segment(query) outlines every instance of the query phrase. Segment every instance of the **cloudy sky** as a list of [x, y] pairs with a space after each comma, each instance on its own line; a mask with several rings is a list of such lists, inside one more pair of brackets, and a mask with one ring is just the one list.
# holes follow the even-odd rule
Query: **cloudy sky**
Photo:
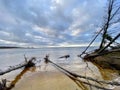
[[[85, 45], [90, 42], [94, 35], [96, 30], [98, 30], [100, 25], [101, 24], [104, 13], [104, 8], [106, 0], [0, 0], [0, 46], [36, 46], [34, 45], [39, 46], [37, 45], [44, 46], [54, 46], [75, 45]], [[95, 42], [98, 43], [99, 39]]]

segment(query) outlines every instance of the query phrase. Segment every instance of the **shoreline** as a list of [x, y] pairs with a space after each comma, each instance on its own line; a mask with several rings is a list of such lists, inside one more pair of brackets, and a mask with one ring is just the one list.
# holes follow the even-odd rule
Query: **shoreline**
[[99, 55], [95, 54], [98, 52], [94, 52], [88, 55], [84, 56], [84, 60], [86, 61], [90, 61], [90, 62], [94, 63], [103, 68], [113, 69], [120, 70], [120, 50], [119, 49], [115, 51], [114, 50], [110, 52], [109, 51], [107, 52], [108, 51], [104, 52], [105, 54], [102, 53], [101, 55], [97, 54]]

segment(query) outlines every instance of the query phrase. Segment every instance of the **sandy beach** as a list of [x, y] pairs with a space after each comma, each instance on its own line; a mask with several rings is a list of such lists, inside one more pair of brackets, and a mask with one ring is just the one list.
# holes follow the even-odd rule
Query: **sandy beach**
[[[77, 84], [74, 80], [71, 79], [67, 76], [53, 67], [52, 68], [50, 64], [48, 67], [49, 67], [53, 70], [52, 71], [48, 69], [45, 70], [47, 71], [43, 71], [37, 70], [39, 68], [33, 68], [27, 71], [25, 71], [19, 74], [21, 75], [17, 75], [19, 76], [17, 77], [21, 79], [16, 82], [18, 83], [16, 83], [14, 88], [11, 89], [14, 90], [90, 90], [87, 88], [90, 88], [82, 83]], [[88, 70], [86, 71], [89, 76], [94, 77], [95, 77], [92, 73], [91, 75], [89, 70]], [[95, 78], [99, 77], [97, 78], [102, 79], [102, 78], [99, 73], [98, 76]], [[97, 90], [96, 88], [92, 88], [92, 90]], [[76, 71], [76, 73], [80, 74], [79, 71]], [[81, 75], [83, 74], [85, 73], [81, 73]], [[38, 71], [35, 71], [36, 70]]]
[[62, 73], [60, 72], [49, 72], [51, 71], [47, 72], [48, 71], [44, 72], [38, 72], [33, 74], [29, 76], [26, 76], [28, 77], [21, 80], [16, 85], [13, 89], [14, 90], [80, 90], [78, 86], [69, 78]]

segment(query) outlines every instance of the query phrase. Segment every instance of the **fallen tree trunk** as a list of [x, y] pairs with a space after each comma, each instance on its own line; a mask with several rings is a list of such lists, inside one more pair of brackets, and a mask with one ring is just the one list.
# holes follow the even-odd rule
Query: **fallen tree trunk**
[[115, 49], [107, 51], [106, 51], [102, 53], [98, 54], [99, 53], [91, 54], [87, 54], [86, 57], [85, 55], [83, 59], [88, 59], [93, 58], [107, 54], [114, 52], [120, 52], [120, 49]]
[[71, 77], [76, 80], [79, 81], [83, 82], [85, 84], [90, 85], [97, 88], [105, 90], [110, 90], [112, 89], [108, 89], [100, 86], [94, 85], [91, 84], [80, 80], [80, 78], [87, 80], [89, 80], [95, 82], [96, 82], [101, 85], [101, 84], [105, 84], [110, 85], [120, 86], [120, 83], [118, 82], [113, 81], [111, 82], [101, 81], [93, 78], [80, 75], [77, 74], [69, 71], [63, 68], [55, 63], [48, 59], [49, 56], [47, 56], [44, 58], [46, 63], [50, 63], [54, 65], [55, 66], [66, 75], [71, 78]]
[[35, 59], [37, 58], [33, 57], [29, 60], [24, 62], [24, 63], [13, 66], [9, 66], [11, 67], [3, 71], [0, 71], [0, 75], [3, 75], [10, 72], [18, 69], [23, 67], [27, 68], [25, 67], [30, 67], [36, 65], [34, 64], [34, 60], [37, 60]]
[[95, 53], [87, 55], [83, 58], [85, 62], [86, 61], [89, 61], [96, 65], [97, 66], [99, 66], [103, 68], [109, 69], [120, 70], [120, 49], [118, 49], [114, 50], [106, 51], [100, 54], [93, 54]]

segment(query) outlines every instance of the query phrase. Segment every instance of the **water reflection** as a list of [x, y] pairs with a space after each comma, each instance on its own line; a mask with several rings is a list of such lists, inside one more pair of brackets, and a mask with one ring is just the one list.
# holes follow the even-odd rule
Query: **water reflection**
[[[79, 74], [82, 75], [88, 76], [102, 80], [103, 79], [106, 80], [112, 80], [117, 78], [118, 74], [116, 74], [116, 71], [112, 70], [104, 69], [98, 66], [97, 65], [98, 69], [90, 63], [87, 63], [87, 64], [82, 60], [76, 56], [80, 53], [81, 48], [62, 48], [58, 49], [54, 48], [55, 49], [35, 49], [27, 50], [29, 49], [23, 50], [13, 50], [3, 51], [5, 52], [0, 51], [0, 59], [1, 59], [0, 63], [0, 67], [4, 68], [3, 67], [11, 65], [11, 66], [16, 64], [20, 62], [24, 59], [23, 55], [25, 54], [29, 57], [33, 56], [37, 57], [41, 57], [38, 59], [43, 60], [45, 55], [49, 53], [50, 55], [50, 59], [54, 62], [58, 64], [66, 69], [70, 70], [71, 71]], [[23, 87], [22, 89], [20, 88], [19, 90], [81, 90], [79, 89], [86, 90], [91, 88], [89, 87], [85, 87], [88, 86], [83, 83], [79, 81], [79, 82], [77, 81], [73, 78], [69, 77], [70, 81], [71, 79], [73, 83], [71, 83], [71, 81], [69, 85], [65, 87], [66, 82], [70, 82], [69, 81], [68, 78], [64, 83], [65, 77], [61, 79], [61, 76], [59, 76], [53, 74], [57, 72], [53, 69], [55, 68], [50, 66], [52, 65], [46, 64], [44, 64], [33, 68], [29, 68], [25, 69], [18, 74], [15, 78], [10, 84], [9, 90], [11, 89], [15, 89], [18, 90], [16, 87], [18, 88], [23, 85]], [[38, 73], [34, 76], [31, 75], [30, 77], [33, 77], [34, 81], [35, 82], [31, 84], [31, 79], [27, 81], [30, 81], [28, 82], [28, 86], [30, 85], [32, 85], [34, 89], [29, 89], [29, 87], [26, 87], [24, 85], [25, 83], [27, 78], [24, 78], [23, 75], [29, 71], [33, 72], [31, 73], [36, 73], [36, 72]], [[59, 86], [60, 86], [59, 83], [55, 83], [59, 81], [57, 81], [58, 76], [60, 79], [62, 83], [61, 86], [63, 85], [64, 86], [56, 89], [49, 85], [53, 85], [53, 86], [57, 84]], [[62, 55], [70, 55], [70, 57], [66, 60], [64, 57], [63, 59], [61, 58], [59, 59], [60, 56], [64, 56]], [[72, 89], [62, 89], [65, 88], [70, 87], [70, 85], [75, 87], [75, 89], [71, 88]], [[48, 84], [48, 88], [47, 89], [43, 89], [44, 87], [46, 88], [47, 86]], [[74, 82], [77, 86], [77, 87], [73, 85]], [[46, 74], [47, 70], [49, 74], [46, 75]], [[19, 82], [20, 82], [17, 86], [16, 84]], [[25, 82], [22, 82], [23, 79]], [[50, 82], [54, 81], [53, 83]], [[22, 81], [21, 79], [23, 77]], [[55, 81], [53, 80], [56, 80], [56, 82]], [[36, 70], [37, 68], [37, 72]], [[100, 73], [101, 75], [99, 75]], [[102, 79], [101, 78], [102, 75]], [[19, 81], [21, 80], [21, 82]], [[41, 87], [40, 85], [41, 83]], [[4, 54], [5, 53], [7, 54]], [[37, 77], [38, 76], [40, 77]]]
[[10, 84], [8, 88], [8, 90], [10, 90], [15, 87], [16, 83], [19, 82], [19, 81], [26, 72], [27, 74], [27, 70], [28, 71], [34, 72], [36, 68], [37, 67], [30, 67], [32, 68], [28, 67], [26, 68], [24, 68], [23, 71], [20, 72]]

